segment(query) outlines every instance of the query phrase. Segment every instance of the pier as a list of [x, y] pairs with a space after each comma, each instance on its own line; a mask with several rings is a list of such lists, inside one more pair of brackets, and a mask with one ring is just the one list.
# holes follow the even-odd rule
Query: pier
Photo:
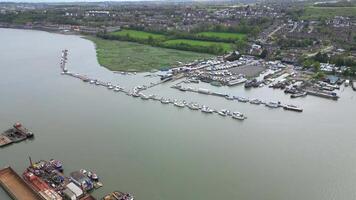
[[294, 111], [301, 112], [303, 109], [293, 105], [285, 105], [279, 102], [277, 103], [269, 101], [264, 101], [254, 98], [249, 99], [244, 97], [234, 96], [228, 94], [217, 92], [210, 91], [207, 89], [201, 88], [195, 89], [197, 88], [186, 88], [181, 85], [177, 84], [172, 86], [172, 88], [182, 91], [186, 91], [207, 95], [215, 96], [224, 98], [228, 100], [237, 100], [238, 102], [254, 104], [254, 105], [258, 105], [263, 104], [267, 107], [272, 108], [277, 108], [281, 107], [285, 108], [286, 111]]
[[9, 194], [12, 199], [17, 200], [44, 200], [34, 191], [33, 191], [30, 187], [11, 167], [7, 167], [5, 168], [0, 170], [0, 184], [5, 191]]

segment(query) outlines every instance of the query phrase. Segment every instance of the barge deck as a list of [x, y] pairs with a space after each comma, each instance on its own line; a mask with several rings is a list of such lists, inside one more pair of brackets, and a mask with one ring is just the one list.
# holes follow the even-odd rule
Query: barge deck
[[6, 168], [0, 170], [0, 184], [4, 189], [10, 196], [12, 199], [17, 200], [25, 200], [23, 199], [30, 200], [42, 200], [42, 199], [36, 192], [31, 189], [29, 185], [25, 183], [23, 179], [10, 167], [6, 167]]

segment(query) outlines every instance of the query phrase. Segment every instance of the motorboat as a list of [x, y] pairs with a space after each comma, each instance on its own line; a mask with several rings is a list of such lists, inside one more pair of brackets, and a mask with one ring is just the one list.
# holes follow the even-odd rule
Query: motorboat
[[145, 100], [149, 100], [149, 97], [141, 93], [141, 95], [140, 93], [141, 99]]
[[251, 99], [249, 102], [252, 104], [258, 105], [262, 103], [262, 101], [258, 99]]
[[226, 116], [230, 114], [230, 111], [226, 110], [227, 109], [223, 109], [219, 111], [218, 114], [225, 117]]
[[233, 111], [232, 116], [233, 119], [242, 120], [246, 119], [246, 118], [242, 113], [238, 112], [234, 112]]
[[240, 103], [241, 102], [245, 103], [249, 101], [249, 99], [244, 97], [237, 97], [237, 99]]
[[286, 105], [282, 107], [286, 110], [289, 110], [299, 112], [303, 112], [303, 109], [294, 105]]
[[209, 114], [214, 112], [214, 110], [206, 106], [203, 106], [201, 110], [201, 111], [205, 113], [209, 113]]
[[200, 108], [199, 104], [195, 103], [190, 103], [186, 106], [190, 109], [193, 110], [199, 110]]
[[174, 105], [181, 108], [185, 107], [185, 103], [184, 102], [174, 101]]
[[232, 96], [227, 95], [225, 98], [228, 100], [234, 100], [234, 97]]
[[169, 104], [170, 102], [170, 100], [165, 98], [162, 98], [161, 101], [162, 104]]
[[277, 102], [269, 102], [265, 104], [266, 106], [272, 108], [276, 108], [280, 107], [280, 102], [276, 103]]
[[307, 96], [307, 92], [301, 92], [299, 93], [293, 94], [289, 97], [294, 98], [295, 98]]

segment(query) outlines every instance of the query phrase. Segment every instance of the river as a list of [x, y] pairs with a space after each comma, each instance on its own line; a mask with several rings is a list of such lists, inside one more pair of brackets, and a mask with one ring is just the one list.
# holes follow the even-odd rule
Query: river
[[[72, 71], [120, 84], [128, 88], [158, 79], [145, 77], [141, 74], [125, 76], [113, 73], [99, 65], [96, 58], [94, 44], [77, 36], [56, 34], [38, 31], [5, 29], [0, 29], [0, 129], [5, 130], [18, 120], [35, 133], [35, 139], [6, 147], [0, 149], [0, 167], [10, 165], [20, 174], [29, 165], [28, 156], [35, 160], [54, 158], [63, 161], [65, 174], [83, 168], [95, 170], [105, 186], [92, 193], [98, 198], [109, 192], [116, 190], [133, 193], [138, 200], [210, 200], [221, 199], [256, 200], [292, 200], [309, 199], [315, 200], [356, 199], [356, 125], [355, 121], [356, 107], [356, 93], [349, 87], [340, 89], [340, 100], [334, 101], [310, 96], [298, 99], [291, 99], [280, 90], [261, 88], [246, 90], [241, 86], [231, 88], [223, 87], [217, 88], [203, 83], [198, 86], [245, 96], [296, 104], [304, 108], [304, 113], [299, 113], [228, 101], [222, 98], [191, 93], [186, 93], [170, 88], [171, 83], [163, 84], [146, 91], [147, 94], [156, 93], [168, 97], [203, 103], [218, 109], [225, 108], [241, 111], [247, 115], [248, 119], [242, 122], [216, 115], [205, 115], [201, 113], [155, 102], [137, 99], [60, 74], [59, 63], [61, 49], [69, 49], [69, 61], [67, 67]], [[0, 199], [10, 199], [0, 188]]]

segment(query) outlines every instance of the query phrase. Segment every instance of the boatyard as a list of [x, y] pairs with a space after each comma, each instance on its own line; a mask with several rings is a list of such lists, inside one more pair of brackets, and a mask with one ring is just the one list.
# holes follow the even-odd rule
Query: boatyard
[[25, 183], [23, 179], [10, 167], [7, 167], [3, 169], [0, 169], [0, 184], [7, 193], [15, 200], [42, 200], [42, 198], [36, 193], [35, 193], [29, 185]]
[[[0, 184], [5, 191], [9, 194], [9, 196], [15, 200], [63, 200], [67, 199], [76, 200], [96, 200], [90, 193], [97, 189], [101, 188], [103, 185], [99, 180], [99, 178], [97, 174], [91, 171], [85, 169], [81, 169], [77, 171], [71, 172], [69, 178], [63, 174], [63, 169], [62, 162], [57, 160], [52, 159], [48, 161], [42, 160], [33, 163], [31, 157], [29, 157], [30, 165], [23, 173], [21, 178], [10, 166], [0, 170]], [[102, 198], [104, 199], [121, 200], [134, 200], [134, 196], [132, 194], [119, 192], [114, 192]]]

